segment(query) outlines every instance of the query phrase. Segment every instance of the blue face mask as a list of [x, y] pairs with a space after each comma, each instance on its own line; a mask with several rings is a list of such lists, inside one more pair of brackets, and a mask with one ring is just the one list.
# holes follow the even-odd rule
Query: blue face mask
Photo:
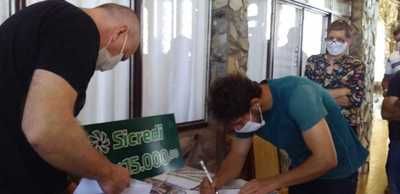
[[265, 125], [265, 122], [263, 118], [261, 109], [259, 105], [258, 104], [258, 108], [260, 115], [261, 122], [260, 123], [253, 121], [252, 116], [251, 110], [250, 113], [250, 118], [248, 122], [240, 129], [236, 129], [234, 130], [238, 133], [249, 133], [257, 131], [260, 128]]
[[336, 56], [342, 54], [346, 51], [347, 47], [347, 42], [330, 41], [327, 41], [326, 44], [328, 53], [331, 55]]

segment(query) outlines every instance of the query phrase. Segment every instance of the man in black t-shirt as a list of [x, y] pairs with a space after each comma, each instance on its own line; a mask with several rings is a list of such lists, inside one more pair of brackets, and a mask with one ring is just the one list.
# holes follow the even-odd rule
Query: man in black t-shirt
[[89, 81], [95, 70], [105, 71], [111, 69], [120, 61], [126, 59], [137, 50], [139, 42], [139, 30], [138, 19], [131, 9], [114, 4], [107, 4], [91, 9], [80, 9], [64, 1], [45, 1], [26, 8], [13, 15], [0, 26], [0, 152], [2, 156], [0, 162], [0, 194], [49, 194], [62, 193], [66, 187], [66, 173], [97, 180], [106, 194], [118, 194], [129, 185], [129, 174], [128, 170], [113, 164], [92, 147], [86, 134], [75, 117], [81, 109], [85, 100], [85, 92]]
[[386, 167], [389, 182], [390, 194], [400, 194], [400, 74], [397, 74], [390, 80], [388, 92], [384, 99], [382, 107], [382, 118], [389, 120], [389, 138], [390, 140], [388, 157]]

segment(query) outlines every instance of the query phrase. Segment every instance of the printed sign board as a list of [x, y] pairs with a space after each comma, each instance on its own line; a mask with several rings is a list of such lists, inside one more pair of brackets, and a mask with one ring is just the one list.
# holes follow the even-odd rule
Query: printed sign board
[[132, 178], [142, 180], [146, 178], [155, 176], [167, 171], [171, 171], [183, 167], [184, 163], [182, 158], [177, 130], [173, 114], [164, 115], [140, 118], [129, 120], [119, 121], [104, 123], [88, 125], [84, 127], [87, 132], [92, 145], [114, 163], [120, 165], [129, 169]]

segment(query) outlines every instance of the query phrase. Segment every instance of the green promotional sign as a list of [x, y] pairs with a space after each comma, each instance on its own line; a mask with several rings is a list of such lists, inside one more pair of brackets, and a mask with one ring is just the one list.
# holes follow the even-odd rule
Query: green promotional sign
[[137, 118], [130, 120], [118, 121], [84, 126], [87, 132], [92, 145], [114, 163], [125, 167], [130, 170], [131, 177], [141, 180], [161, 174], [166, 171], [176, 170], [184, 166], [184, 162], [181, 155], [179, 140], [174, 117], [173, 114], [164, 115], [149, 117]]

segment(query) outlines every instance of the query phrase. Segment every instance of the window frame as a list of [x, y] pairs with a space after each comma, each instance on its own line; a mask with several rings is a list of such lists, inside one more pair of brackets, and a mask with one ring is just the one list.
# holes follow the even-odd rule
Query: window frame
[[[273, 0], [272, 5], [270, 36], [271, 38], [268, 47], [269, 48], [267, 56], [268, 56], [267, 61], [267, 70], [266, 74], [268, 79], [273, 79], [274, 61], [274, 50], [275, 50], [274, 46], [276, 42], [276, 36], [277, 28], [276, 24], [277, 14], [277, 9], [278, 3], [285, 3], [290, 5], [301, 9], [301, 25], [299, 30], [300, 36], [299, 44], [299, 48], [303, 49], [303, 37], [304, 23], [304, 19], [305, 11], [307, 11], [319, 14], [327, 18], [327, 25], [331, 24], [332, 11], [327, 9], [319, 8], [306, 3], [299, 2], [294, 0]], [[302, 73], [305, 65], [302, 59], [303, 57], [303, 51], [298, 55], [298, 59], [300, 62], [298, 72], [299, 72], [297, 76], [303, 76]]]
[[26, 7], [26, 0], [8, 0], [8, 17], [12, 16], [13, 14], [22, 9]]

